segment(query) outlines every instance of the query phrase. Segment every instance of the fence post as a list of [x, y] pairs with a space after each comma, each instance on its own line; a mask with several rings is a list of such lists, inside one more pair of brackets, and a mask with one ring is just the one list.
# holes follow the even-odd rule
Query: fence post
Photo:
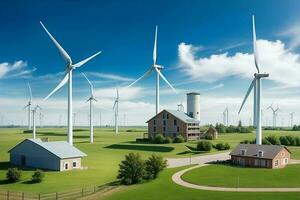
[[41, 199], [41, 194], [39, 192], [38, 197], [39, 200]]
[[25, 195], [23, 191], [22, 193], [22, 200], [26, 199], [25, 198]]
[[84, 188], [82, 188], [82, 196], [84, 196]]
[[56, 200], [58, 200], [58, 192], [56, 192]]
[[9, 200], [10, 196], [9, 198], [9, 189], [7, 192], [7, 200]]

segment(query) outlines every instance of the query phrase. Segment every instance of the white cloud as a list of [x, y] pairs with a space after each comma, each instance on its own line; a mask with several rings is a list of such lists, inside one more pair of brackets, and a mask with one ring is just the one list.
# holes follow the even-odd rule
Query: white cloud
[[[255, 72], [255, 68], [252, 54], [238, 52], [231, 56], [227, 53], [210, 55], [210, 57], [199, 58], [196, 56], [197, 52], [197, 48], [190, 44], [181, 43], [178, 47], [178, 51], [180, 60], [180, 66], [185, 73], [193, 79], [197, 79], [206, 82], [213, 82], [232, 75], [244, 78], [252, 78]], [[272, 80], [280, 84], [285, 87], [300, 87], [300, 65], [299, 54], [288, 51], [283, 43], [278, 40], [274, 42], [265, 40], [257, 40], [260, 60], [260, 67], [262, 72], [266, 72], [270, 74], [269, 80]]]
[[26, 69], [28, 65], [27, 66], [27, 62], [20, 60], [18, 61], [13, 62], [15, 63], [7, 63], [9, 62], [0, 63], [0, 79], [3, 78], [10, 78], [21, 77], [25, 78], [31, 76], [32, 73], [36, 70], [35, 68], [31, 69]]
[[125, 81], [130, 82], [128, 81], [133, 81], [135, 80], [127, 77], [125, 77], [113, 74], [109, 74], [96, 72], [89, 72], [86, 74], [100, 78], [112, 80], [119, 81]]

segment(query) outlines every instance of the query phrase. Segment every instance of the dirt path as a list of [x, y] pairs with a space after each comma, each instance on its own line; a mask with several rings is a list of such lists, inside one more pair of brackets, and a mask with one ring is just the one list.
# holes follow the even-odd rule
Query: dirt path
[[[300, 188], [236, 188], [218, 187], [206, 186], [189, 183], [183, 180], [182, 180], [181, 176], [188, 171], [193, 170], [193, 169], [209, 165], [210, 164], [200, 164], [193, 167], [182, 170], [174, 174], [172, 177], [173, 182], [184, 187], [196, 189], [201, 190], [217, 191], [230, 192], [300, 192]], [[292, 164], [296, 164], [297, 163], [295, 162]], [[300, 162], [298, 161], [296, 162], [298, 163]]]

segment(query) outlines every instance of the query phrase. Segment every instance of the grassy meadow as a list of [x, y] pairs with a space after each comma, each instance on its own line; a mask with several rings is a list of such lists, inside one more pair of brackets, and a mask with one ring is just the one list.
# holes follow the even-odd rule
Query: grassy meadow
[[[131, 152], [138, 152], [145, 158], [153, 153], [161, 155], [166, 158], [173, 157], [185, 157], [190, 156], [190, 152], [187, 151], [186, 146], [192, 147], [196, 147], [196, 142], [183, 143], [179, 144], [142, 144], [134, 142], [136, 138], [142, 138], [147, 129], [135, 128], [129, 131], [121, 128], [120, 133], [116, 136], [112, 129], [104, 128], [95, 128], [95, 142], [92, 144], [89, 143], [89, 134], [88, 129], [79, 130], [74, 132], [74, 145], [89, 156], [83, 158], [82, 165], [89, 168], [85, 170], [76, 170], [65, 172], [61, 172], [47, 171], [45, 175], [45, 180], [39, 184], [30, 184], [30, 179], [34, 169], [24, 169], [21, 182], [15, 183], [8, 183], [6, 180], [6, 172], [9, 165], [9, 154], [6, 152], [24, 139], [33, 137], [28, 133], [23, 133], [23, 129], [9, 128], [0, 128], [0, 190], [10, 190], [30, 192], [40, 192], [44, 193], [68, 190], [74, 188], [85, 186], [101, 185], [116, 180], [118, 165], [125, 155]], [[66, 128], [43, 128], [37, 129], [39, 138], [48, 137], [50, 141], [62, 140], [66, 140]], [[213, 143], [223, 142], [227, 142], [233, 147], [242, 140], [247, 139], [254, 139], [255, 133], [249, 134], [228, 134], [220, 135], [218, 140], [213, 141]], [[284, 131], [264, 131], [264, 136], [272, 134], [281, 135], [300, 135], [300, 132]], [[300, 159], [300, 147], [292, 147], [292, 157]], [[170, 176], [173, 171], [168, 169], [162, 177]], [[205, 153], [202, 152], [192, 152], [194, 157]], [[209, 153], [215, 153], [218, 151], [214, 150]], [[147, 182], [144, 187], [150, 184]], [[136, 188], [141, 186], [132, 186]], [[158, 181], [162, 181], [160, 177]]]

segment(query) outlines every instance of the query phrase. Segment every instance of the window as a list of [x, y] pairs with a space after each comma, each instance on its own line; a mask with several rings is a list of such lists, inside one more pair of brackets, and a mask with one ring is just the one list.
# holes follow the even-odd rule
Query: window
[[165, 127], [166, 123], [166, 120], [163, 120], [163, 124]]
[[179, 132], [179, 126], [177, 126], [177, 132]]
[[154, 118], [153, 124], [156, 125], [156, 120]]
[[167, 114], [167, 119], [169, 119], [169, 114]]
[[285, 158], [284, 160], [284, 164], [288, 164], [288, 158]]
[[69, 169], [68, 168], [68, 163], [65, 163], [65, 170]]
[[240, 152], [241, 155], [245, 156], [247, 151], [246, 149], [241, 149]]
[[275, 166], [278, 166], [279, 162], [279, 160], [275, 160]]
[[284, 156], [285, 155], [284, 152], [281, 152], [281, 156]]
[[163, 127], [163, 132], [167, 131], [166, 130], [166, 127]]
[[156, 132], [156, 127], [153, 127], [153, 132]]
[[174, 124], [176, 127], [177, 123], [177, 120], [175, 118], [174, 120]]
[[258, 157], [263, 157], [263, 151], [259, 150], [258, 153]]
[[73, 168], [76, 168], [77, 167], [77, 163], [78, 162], [74, 161], [73, 161], [72, 165], [73, 163]]
[[163, 119], [165, 119], [165, 113], [163, 113]]

